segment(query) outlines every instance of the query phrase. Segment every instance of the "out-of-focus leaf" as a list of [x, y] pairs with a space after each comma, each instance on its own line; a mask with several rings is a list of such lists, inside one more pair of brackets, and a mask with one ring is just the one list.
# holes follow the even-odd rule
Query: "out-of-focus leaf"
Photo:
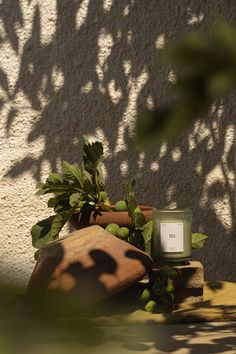
[[161, 52], [162, 60], [169, 64], [179, 64], [184, 66], [188, 68], [193, 68], [199, 70], [201, 70], [206, 67], [210, 60], [209, 55], [209, 51], [207, 45], [207, 41], [200, 35], [196, 33], [190, 33], [181, 40], [176, 43], [167, 45], [165, 49]]
[[226, 71], [220, 72], [211, 77], [209, 80], [207, 89], [210, 96], [215, 97], [215, 96], [223, 94], [229, 90], [236, 85], [236, 72], [234, 77], [232, 74], [232, 72], [228, 71], [226, 67]]
[[220, 20], [217, 20], [213, 25], [212, 30], [212, 36], [215, 41], [221, 46], [224, 51], [228, 51], [230, 54], [236, 58], [236, 45], [235, 47], [236, 39], [236, 28], [232, 26], [231, 26], [224, 21]]
[[158, 145], [179, 135], [188, 123], [206, 114], [209, 110], [214, 102], [231, 89], [236, 87], [236, 28], [219, 21], [213, 26], [212, 34], [208, 37], [195, 33], [189, 34], [179, 41], [168, 45], [162, 51], [162, 58], [166, 63], [175, 65], [176, 80], [173, 93], [176, 98], [174, 101], [161, 105], [151, 112], [145, 112], [138, 115], [136, 125], [136, 129], [137, 145], [142, 148], [152, 147]]
[[190, 101], [188, 103], [184, 103], [180, 102], [178, 105], [165, 107], [159, 109], [154, 111], [147, 111], [137, 116], [136, 129], [136, 135], [137, 143], [138, 147], [151, 147], [159, 145], [164, 141], [166, 141], [178, 135], [186, 125], [186, 124], [192, 121], [189, 119], [195, 117], [198, 113], [198, 109], [197, 102], [192, 102], [192, 105]]

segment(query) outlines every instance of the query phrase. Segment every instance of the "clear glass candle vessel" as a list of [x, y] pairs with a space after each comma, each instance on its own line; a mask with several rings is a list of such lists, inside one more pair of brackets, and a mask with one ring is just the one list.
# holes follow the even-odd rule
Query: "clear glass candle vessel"
[[192, 214], [191, 210], [187, 209], [160, 209], [158, 210], [154, 210], [153, 214], [154, 228], [152, 243], [152, 256], [155, 260], [163, 262], [182, 262], [187, 261], [191, 259], [191, 230]]

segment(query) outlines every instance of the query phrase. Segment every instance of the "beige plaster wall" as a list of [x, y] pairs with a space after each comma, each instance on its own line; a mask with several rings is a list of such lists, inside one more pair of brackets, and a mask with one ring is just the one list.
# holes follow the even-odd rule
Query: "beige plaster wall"
[[209, 0], [203, 1], [162, 0], [0, 0], [0, 176], [1, 180], [0, 197], [0, 257], [1, 279], [14, 279], [25, 284], [34, 265], [30, 234], [30, 227], [38, 220], [48, 215], [45, 199], [34, 196], [36, 180], [43, 180], [50, 171], [59, 169], [61, 160], [66, 159], [71, 162], [81, 161], [82, 134], [86, 132], [92, 137], [100, 139], [106, 145], [105, 164], [107, 176], [107, 185], [112, 200], [122, 197], [121, 184], [123, 178], [136, 179], [138, 186], [137, 195], [141, 202], [158, 206], [186, 206], [192, 208], [194, 216], [193, 230], [209, 233], [209, 240], [203, 251], [195, 253], [195, 257], [202, 259], [205, 265], [207, 278], [235, 280], [236, 257], [235, 222], [235, 190], [234, 181], [235, 159], [235, 114], [233, 96], [222, 102], [217, 102], [207, 120], [200, 120], [172, 144], [164, 145], [150, 153], [141, 153], [127, 148], [136, 112], [148, 106], [153, 107], [171, 97], [167, 83], [172, 79], [172, 68], [163, 68], [159, 62], [159, 53], [164, 44], [189, 31], [198, 28], [205, 31], [215, 16], [223, 16], [235, 23], [236, 11], [235, 1]]

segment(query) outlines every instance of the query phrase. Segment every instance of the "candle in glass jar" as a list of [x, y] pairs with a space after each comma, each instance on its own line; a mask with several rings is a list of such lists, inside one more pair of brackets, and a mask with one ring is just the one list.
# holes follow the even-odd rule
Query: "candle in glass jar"
[[164, 209], [160, 210], [154, 210], [153, 215], [154, 225], [154, 229], [152, 243], [152, 256], [155, 260], [159, 261], [174, 262], [181, 262], [190, 260], [191, 256], [191, 230], [192, 212], [188, 209]]

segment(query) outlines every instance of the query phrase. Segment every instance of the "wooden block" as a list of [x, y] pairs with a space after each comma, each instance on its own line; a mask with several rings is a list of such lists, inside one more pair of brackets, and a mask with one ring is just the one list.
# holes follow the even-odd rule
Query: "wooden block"
[[182, 302], [191, 303], [197, 303], [203, 301], [203, 288], [177, 288], [176, 286], [175, 291], [175, 303], [184, 303]]
[[[174, 265], [172, 266], [178, 274], [174, 280], [175, 294], [175, 302], [178, 303], [185, 302], [192, 303], [199, 302], [203, 300], [204, 276], [204, 272], [202, 264], [198, 261], [192, 261], [187, 264], [181, 265]], [[153, 272], [158, 272], [163, 266], [154, 265]]]
[[55, 293], [72, 294], [77, 302], [84, 304], [95, 302], [124, 289], [141, 279], [152, 267], [152, 261], [149, 256], [135, 247], [109, 233], [99, 226], [92, 226], [77, 231], [66, 237], [50, 243], [41, 248], [39, 257], [28, 286], [27, 294], [40, 298], [43, 295]]
[[204, 286], [204, 276], [203, 265], [198, 261], [192, 261], [188, 263], [190, 264], [184, 265], [179, 265], [173, 266], [177, 273], [177, 276], [175, 280], [175, 285], [180, 287], [189, 288], [203, 288]]

